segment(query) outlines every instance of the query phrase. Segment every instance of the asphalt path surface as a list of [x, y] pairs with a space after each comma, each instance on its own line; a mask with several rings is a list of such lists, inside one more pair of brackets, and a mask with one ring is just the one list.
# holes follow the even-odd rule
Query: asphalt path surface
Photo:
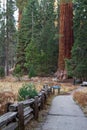
[[40, 128], [36, 129], [37, 130], [87, 130], [87, 117], [85, 117], [85, 116], [81, 109], [74, 101], [72, 97], [72, 95], [59, 95], [61, 96], [57, 96], [53, 99], [52, 104], [50, 109], [46, 120]]

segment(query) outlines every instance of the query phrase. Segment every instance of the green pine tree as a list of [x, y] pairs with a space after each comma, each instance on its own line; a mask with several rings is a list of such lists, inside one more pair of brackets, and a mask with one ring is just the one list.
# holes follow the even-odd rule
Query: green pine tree
[[29, 43], [30, 45], [31, 39], [34, 37], [35, 38], [37, 34], [38, 33], [34, 32], [35, 20], [37, 16], [38, 18], [37, 13], [37, 9], [38, 1], [34, 0], [29, 0], [31, 1], [28, 1], [26, 9], [25, 7], [22, 14], [22, 18], [20, 22], [20, 28], [18, 32], [18, 39], [17, 54], [17, 64], [20, 64], [21, 66], [21, 70], [22, 68], [25, 73], [26, 71], [26, 69], [25, 64], [26, 60], [25, 56], [26, 48], [28, 45]]
[[[33, 64], [31, 65], [35, 66], [36, 70], [37, 71], [39, 75], [44, 75], [49, 74], [56, 71], [57, 65], [58, 49], [58, 38], [56, 38], [56, 33], [58, 36], [58, 30], [56, 26], [55, 28], [54, 21], [58, 19], [56, 17], [58, 16], [57, 12], [54, 12], [54, 1], [44, 0], [42, 0], [39, 5], [38, 11], [36, 15], [35, 13], [35, 17], [37, 15], [33, 29], [33, 35], [34, 35], [33, 37], [34, 43], [37, 49], [36, 58], [38, 60], [33, 59]], [[28, 57], [27, 57], [26, 61], [28, 64], [28, 66], [31, 61], [30, 58], [32, 56], [32, 52], [29, 56], [28, 53], [30, 49], [28, 46], [27, 52], [26, 52]], [[34, 62], [35, 60], [36, 62], [36, 63]]]
[[71, 67], [70, 67], [71, 69], [69, 70], [73, 73], [71, 74], [76, 77], [81, 79], [82, 80], [87, 80], [87, 32], [86, 34], [87, 30], [87, 2], [86, 0], [80, 1], [82, 0], [75, 0], [74, 3], [75, 1], [74, 16], [74, 36], [75, 40], [74, 45], [72, 49], [72, 58], [69, 62], [69, 63]]
[[[58, 31], [57, 27], [55, 27], [54, 23], [57, 18], [58, 15], [57, 12], [54, 12], [54, 1], [46, 0], [41, 0], [39, 3], [38, 0], [29, 0], [26, 7], [23, 9], [22, 18], [20, 22], [20, 26], [18, 34], [18, 39], [17, 56], [17, 64], [21, 64], [21, 69], [23, 69], [25, 73], [27, 67], [28, 71], [31, 67], [32, 65], [36, 70], [37, 73], [41, 75], [42, 73], [47, 74], [55, 71], [57, 67], [58, 48], [58, 38], [56, 38], [56, 35], [58, 35]], [[31, 60], [32, 58], [32, 62]]]
[[12, 67], [13, 67], [14, 64], [15, 50], [16, 39], [15, 34], [16, 30], [15, 25], [14, 13], [15, 9], [15, 4], [14, 0], [7, 0], [6, 5], [3, 5], [3, 8], [1, 10], [0, 25], [0, 45], [1, 43], [0, 50], [1, 48], [0, 54], [1, 52], [0, 56], [1, 54], [1, 59], [0, 63], [1, 61], [0, 65], [1, 63], [4, 67], [5, 69], [5, 73], [7, 76], [9, 72], [9, 68]]
[[5, 22], [3, 18], [4, 17], [4, 13], [1, 6], [1, 2], [0, 4], [0, 68], [2, 65], [5, 69]]

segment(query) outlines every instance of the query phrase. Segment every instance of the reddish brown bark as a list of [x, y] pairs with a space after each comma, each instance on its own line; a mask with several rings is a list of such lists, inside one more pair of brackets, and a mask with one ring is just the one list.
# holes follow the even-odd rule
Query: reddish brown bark
[[18, 17], [18, 28], [20, 28], [20, 21], [22, 17], [22, 12], [24, 8], [25, 7], [26, 7], [28, 0], [16, 0], [17, 2], [17, 6], [19, 10]]
[[73, 6], [71, 2], [67, 3], [61, 3], [60, 6], [60, 24], [59, 35], [60, 33], [59, 42], [59, 50], [58, 65], [58, 74], [57, 76], [61, 75], [59, 74], [62, 73], [64, 74], [65, 72], [65, 59], [68, 58], [68, 60], [71, 56], [71, 51], [73, 43]]
[[22, 12], [19, 8], [18, 17], [18, 30], [20, 27], [20, 21], [22, 17]]

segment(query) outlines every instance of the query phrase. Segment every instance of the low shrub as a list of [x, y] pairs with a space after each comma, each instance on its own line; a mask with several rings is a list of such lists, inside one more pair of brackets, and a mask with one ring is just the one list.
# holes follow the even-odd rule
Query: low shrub
[[18, 94], [18, 100], [20, 101], [21, 100], [25, 100], [27, 98], [25, 97], [33, 98], [38, 95], [38, 93], [36, 89], [34, 84], [32, 83], [27, 84], [21, 85], [23, 86], [19, 89]]
[[36, 74], [35, 70], [33, 66], [32, 65], [29, 71], [29, 75], [28, 73], [29, 78], [35, 77], [36, 75]]

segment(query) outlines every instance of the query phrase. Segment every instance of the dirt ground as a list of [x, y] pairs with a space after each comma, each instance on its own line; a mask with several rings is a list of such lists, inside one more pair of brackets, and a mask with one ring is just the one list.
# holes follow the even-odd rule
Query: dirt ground
[[[52, 86], [56, 85], [61, 86], [60, 94], [67, 94], [71, 91], [78, 88], [80, 86], [75, 85], [74, 87], [72, 79], [71, 79], [64, 81], [60, 81], [62, 82], [58, 81], [55, 77], [36, 77], [29, 79], [27, 75], [24, 76], [24, 78], [23, 76], [21, 81], [17, 81], [17, 79], [15, 77], [11, 76], [5, 77], [4, 79], [0, 79], [0, 109], [2, 109], [2, 112], [0, 113], [3, 113], [3, 110], [5, 104], [10, 101], [10, 102], [14, 102], [17, 101], [17, 97], [19, 88], [21, 88], [23, 84], [28, 83], [34, 83], [36, 88], [38, 92], [43, 88], [43, 85], [47, 84], [48, 86]], [[86, 88], [84, 89], [83, 90], [83, 91], [87, 91], [87, 88]], [[2, 107], [3, 105], [3, 108]]]
[[43, 88], [43, 85], [48, 84], [46, 85], [51, 86], [56, 85], [61, 86], [61, 94], [67, 93], [67, 92], [72, 90], [77, 88], [71, 84], [73, 83], [69, 82], [68, 84], [67, 82], [65, 83], [59, 82], [56, 78], [52, 77], [36, 77], [29, 79], [27, 75], [23, 76], [21, 81], [17, 81], [17, 79], [11, 75], [12, 76], [5, 77], [4, 79], [0, 79], [0, 112], [1, 114], [4, 113], [4, 108], [6, 103], [11, 102], [15, 102], [17, 101], [18, 93], [19, 88], [21, 88], [23, 84], [34, 83], [36, 88], [38, 92]]
[[49, 86], [57, 85], [61, 86], [61, 93], [62, 91], [66, 92], [76, 88], [73, 84], [71, 79], [71, 82], [70, 79], [68, 83], [68, 81], [63, 83], [64, 82], [59, 82], [56, 78], [52, 77], [36, 77], [29, 79], [27, 75], [24, 76], [24, 78], [23, 76], [21, 81], [17, 81], [17, 79], [15, 77], [11, 76], [5, 77], [4, 79], [0, 79], [0, 93], [5, 92], [11, 92], [15, 95], [19, 94], [18, 93], [19, 88], [22, 87], [23, 84], [28, 83], [34, 83], [37, 90], [38, 91], [42, 90], [40, 89], [44, 87], [42, 86], [46, 84]]

